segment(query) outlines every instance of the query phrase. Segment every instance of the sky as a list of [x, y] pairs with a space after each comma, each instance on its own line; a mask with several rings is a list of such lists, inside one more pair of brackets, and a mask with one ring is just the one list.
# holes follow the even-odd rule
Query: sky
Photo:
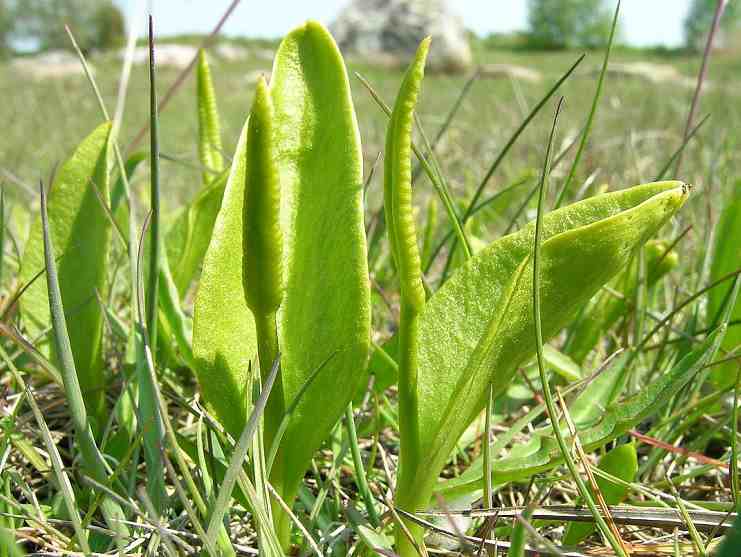
[[[331, 23], [349, 0], [242, 0], [224, 27], [223, 32], [228, 35], [275, 38], [283, 35], [306, 19], [315, 19], [325, 24]], [[637, 46], [652, 46], [657, 45], [676, 46], [681, 44], [683, 39], [682, 24], [691, 0], [623, 0], [621, 8], [622, 39], [629, 44]], [[162, 36], [183, 33], [206, 33], [210, 31], [230, 4], [232, 0], [114, 0], [129, 15], [136, 5], [141, 3], [154, 14], [157, 34]], [[466, 26], [482, 36], [490, 32], [505, 32], [525, 29], [527, 25], [527, 0], [449, 0], [448, 5], [461, 16]]]

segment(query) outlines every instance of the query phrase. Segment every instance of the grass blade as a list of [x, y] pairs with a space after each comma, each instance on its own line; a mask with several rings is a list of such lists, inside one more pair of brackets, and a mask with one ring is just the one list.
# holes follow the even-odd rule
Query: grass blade
[[207, 536], [211, 542], [215, 541], [229, 502], [240, 471], [241, 472], [245, 457], [251, 444], [253, 436], [266, 406], [270, 392], [279, 370], [280, 355], [273, 364], [272, 368], [261, 390], [259, 398], [244, 428], [230, 459], [226, 474], [219, 489], [219, 493], [212, 510], [207, 530]]
[[657, 175], [656, 181], [661, 180], [665, 177], [671, 166], [680, 156], [688, 144], [689, 142], [710, 117], [710, 114], [708, 113], [686, 134], [682, 142], [675, 152], [672, 155]]
[[367, 478], [360, 451], [357, 433], [354, 420], [352, 403], [350, 403], [345, 413], [345, 417], [356, 479], [357, 486], [364, 500], [368, 513], [369, 521], [375, 529], [380, 525], [380, 519], [374, 505], [374, 498], [367, 481]]
[[560, 428], [557, 410], [550, 388], [546, 371], [543, 352], [543, 338], [541, 322], [540, 295], [540, 249], [542, 229], [544, 198], [550, 167], [550, 158], [554, 135], [558, 118], [563, 101], [563, 96], [558, 105], [549, 137], [539, 191], [538, 209], [536, 222], [534, 242], [533, 275], [533, 303], [536, 345], [537, 363], [545, 400], [554, 434], [564, 459], [583, 499], [592, 513], [599, 528], [618, 556], [625, 557], [627, 554], [621, 542], [615, 537], [597, 508], [591, 494], [580, 475], [572, 458]]
[[594, 116], [600, 99], [605, 76], [606, 76], [608, 64], [615, 34], [620, 8], [621, 0], [617, 1], [602, 67], [586, 124], [582, 134], [581, 140], [576, 153], [569, 172], [554, 204], [554, 208], [558, 209], [561, 205], [573, 179], [591, 131]]
[[149, 226], [150, 230], [149, 255], [149, 270], [146, 315], [150, 346], [157, 348], [157, 318], [160, 245], [161, 243], [160, 228], [159, 143], [159, 122], [157, 104], [153, 18], [149, 15], [149, 69], [150, 91], [150, 207], [151, 214]]
[[[706, 77], [710, 55], [712, 51], [715, 36], [720, 26], [720, 19], [729, 0], [717, 0], [712, 22], [708, 35], [703, 55], [701, 67], [698, 76], [685, 127], [684, 136], [685, 140], [689, 139], [690, 130], [692, 126], [694, 115], [698, 106], [702, 87]], [[675, 175], [679, 175], [682, 161], [683, 151], [680, 151], [676, 161], [675, 170]]]
[[[77, 375], [65, 318], [52, 241], [49, 227], [46, 196], [42, 184], [40, 188], [42, 229], [48, 293], [54, 340], [61, 370], [64, 388], [84, 467], [95, 480], [104, 483], [108, 475], [105, 463], [95, 441], [85, 406]], [[120, 506], [110, 498], [106, 498], [101, 505], [102, 512], [110, 529], [118, 535], [117, 543], [122, 546], [123, 539], [129, 536], [128, 528], [123, 522], [125, 516]]]
[[[572, 74], [584, 59], [586, 55], [582, 54], [557, 81], [553, 85], [533, 108], [508, 140], [497, 157], [487, 171], [484, 177], [479, 184], [473, 196], [469, 202], [462, 219], [464, 225], [479, 208], [477, 204], [489, 181], [519, 137], [542, 108], [561, 86]], [[428, 269], [437, 254], [448, 239], [444, 239], [433, 251], [433, 255], [429, 262]], [[451, 248], [451, 254], [456, 243]]]

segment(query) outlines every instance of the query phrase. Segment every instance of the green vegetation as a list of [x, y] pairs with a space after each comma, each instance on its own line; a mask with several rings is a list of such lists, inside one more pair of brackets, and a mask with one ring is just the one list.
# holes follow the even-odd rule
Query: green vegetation
[[527, 36], [529, 46], [533, 48], [594, 48], [604, 44], [611, 28], [611, 11], [604, 0], [568, 0], [556, 2], [550, 2], [546, 0], [528, 0], [528, 10], [529, 28]]
[[68, 25], [76, 35], [78, 43], [84, 52], [114, 48], [123, 45], [126, 32], [124, 16], [112, 0], [4, 0], [0, 7], [0, 18], [7, 17], [14, 23], [8, 36], [32, 44], [25, 47], [32, 46], [40, 50], [72, 49], [63, 25]]
[[[2, 108], [8, 126], [1, 156], [0, 386], [8, 395], [0, 408], [0, 557], [21, 551], [188, 555], [421, 555], [442, 545], [428, 530], [453, 538], [455, 554], [483, 545], [521, 555], [525, 550], [632, 553], [638, 543], [664, 544], [667, 523], [639, 521], [651, 510], [674, 509], [667, 554], [709, 554], [720, 546], [738, 504], [739, 292], [739, 185], [736, 155], [739, 92], [723, 78], [739, 65], [730, 54], [717, 57], [700, 111], [712, 115], [685, 145], [682, 141], [690, 91], [681, 79], [651, 84], [609, 72], [611, 65], [644, 59], [641, 53], [621, 51], [600, 67], [600, 54], [581, 61], [573, 52], [478, 51], [480, 63], [505, 60], [543, 73], [529, 82], [477, 74], [466, 88], [462, 77], [424, 74], [430, 39], [423, 41], [405, 74], [358, 64], [349, 69], [327, 29], [308, 21], [283, 38], [270, 62], [252, 45], [242, 61], [200, 51], [192, 80], [159, 112], [156, 101], [177, 70], [134, 66], [124, 122], [112, 121], [80, 79], [15, 77]], [[103, 104], [113, 108], [120, 62], [104, 54], [92, 59]], [[425, 521], [431, 508], [471, 521], [457, 526]], [[688, 78], [697, 70], [698, 59], [677, 57], [671, 63]], [[682, 148], [686, 175], [663, 179]], [[42, 184], [40, 215], [35, 211], [37, 175], [45, 176], [57, 160], [63, 161]], [[150, 130], [147, 153], [131, 142], [144, 122]], [[536, 509], [557, 505], [562, 519], [533, 519]], [[613, 506], [627, 504], [628, 524], [614, 523]], [[514, 520], [471, 509], [493, 505]], [[460, 98], [460, 112], [446, 117]]]
[[[685, 40], [687, 48], [698, 51], [703, 48], [710, 27], [712, 23], [717, 4], [716, 0], [693, 0], [684, 22], [684, 28]], [[738, 32], [741, 22], [741, 10], [736, 2], [725, 2], [725, 6], [721, 21], [721, 29], [724, 35], [720, 42], [725, 43], [734, 43], [734, 34]]]

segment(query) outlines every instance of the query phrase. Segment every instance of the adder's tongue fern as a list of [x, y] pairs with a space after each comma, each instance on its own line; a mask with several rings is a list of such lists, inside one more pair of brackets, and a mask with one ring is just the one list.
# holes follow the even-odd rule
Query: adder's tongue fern
[[388, 230], [394, 258], [399, 273], [402, 303], [418, 314], [424, 304], [425, 294], [422, 282], [420, 257], [417, 242], [412, 203], [411, 174], [411, 137], [413, 122], [413, 111], [419, 95], [424, 74], [424, 68], [430, 44], [429, 36], [421, 42], [414, 60], [407, 72], [396, 100], [387, 131], [385, 154], [384, 198], [388, 224]]
[[255, 314], [268, 314], [276, 312], [282, 300], [282, 251], [283, 237], [279, 222], [280, 186], [274, 150], [273, 106], [265, 79], [260, 77], [250, 118], [247, 140], [244, 207], [244, 257], [243, 261], [244, 283], [244, 292], [248, 306]]
[[[399, 329], [399, 420], [401, 444], [401, 468], [397, 503], [403, 508], [408, 502], [405, 486], [412, 486], [409, 475], [416, 473], [421, 455], [417, 433], [417, 374], [418, 330], [417, 318], [425, 304], [425, 293], [422, 281], [421, 265], [412, 208], [411, 167], [413, 112], [419, 95], [424, 74], [424, 67], [430, 44], [430, 37], [421, 42], [414, 59], [405, 76], [395, 103], [387, 131], [385, 151], [384, 202], [389, 239], [400, 282], [401, 307]], [[400, 535], [396, 542], [401, 545], [409, 542]], [[409, 528], [420, 529], [410, 523]]]
[[[258, 81], [247, 133], [244, 200], [243, 205], [243, 286], [246, 303], [254, 315], [257, 333], [258, 353], [262, 375], [266, 376], [278, 354], [276, 314], [283, 296], [282, 277], [283, 272], [282, 263], [283, 235], [279, 224], [280, 185], [275, 155], [274, 110], [268, 87], [263, 76]], [[268, 440], [270, 438], [271, 406], [268, 410]], [[282, 396], [276, 395], [270, 400], [282, 402]], [[280, 415], [275, 415], [276, 423], [280, 421]], [[282, 413], [282, 407], [274, 411]]]

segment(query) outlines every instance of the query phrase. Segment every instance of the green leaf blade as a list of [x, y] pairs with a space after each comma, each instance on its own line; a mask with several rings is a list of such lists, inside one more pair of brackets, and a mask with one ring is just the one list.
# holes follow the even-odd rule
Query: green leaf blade
[[[110, 138], [111, 123], [104, 123], [94, 130], [77, 148], [73, 155], [61, 167], [50, 190], [48, 202], [50, 232], [55, 240], [55, 256], [59, 258], [58, 273], [68, 332], [80, 384], [88, 410], [98, 427], [102, 425], [104, 415], [106, 383], [103, 367], [102, 343], [103, 327], [102, 309], [96, 298], [96, 292], [103, 296], [106, 289], [106, 272], [110, 249], [111, 223], [100, 202], [110, 204], [109, 181]], [[28, 332], [32, 338], [47, 328], [50, 322], [50, 314], [47, 287], [44, 280], [36, 280], [20, 300], [21, 309]], [[32, 279], [44, 265], [41, 220], [37, 219], [33, 224], [22, 260], [21, 279], [24, 283]]]
[[257, 353], [257, 341], [254, 319], [243, 296], [242, 271], [243, 243], [243, 205], [245, 181], [247, 122], [242, 130], [209, 246], [206, 252], [199, 288], [195, 299], [193, 333], [193, 351], [197, 366], [195, 370], [206, 402], [229, 432], [237, 439], [246, 421], [250, 409], [249, 370], [250, 360], [255, 361]]
[[302, 396], [284, 436], [278, 458], [283, 460], [282, 478], [273, 477], [274, 485], [281, 488], [284, 499], [292, 500], [313, 454], [342, 414], [364, 377], [370, 338], [370, 301], [362, 195], [362, 157], [359, 132], [344, 62], [330, 34], [317, 22], [309, 22], [289, 33], [278, 49], [271, 79], [271, 92], [275, 110], [278, 164], [282, 193], [281, 218], [284, 234], [284, 298], [278, 314], [278, 329], [282, 371], [281, 375], [285, 408], [289, 405], [310, 376], [331, 354], [336, 353]]
[[[490, 381], [497, 396], [507, 388], [517, 366], [534, 354], [530, 277], [532, 273], [531, 249], [534, 226], [532, 222], [521, 231], [496, 241], [460, 269], [427, 303], [420, 319], [420, 358], [418, 383], [420, 436], [423, 454], [431, 455], [427, 473], [420, 475], [419, 489], [421, 501], [426, 499], [457, 438], [484, 406]], [[686, 188], [680, 182], [663, 182], [644, 185], [590, 199], [551, 213], [544, 218], [541, 297], [544, 339], [554, 335], [570, 321], [580, 306], [627, 264], [633, 251], [657, 231], [680, 208], [687, 196]], [[478, 360], [477, 369], [469, 368], [479, 350], [486, 350], [485, 357]], [[491, 344], [478, 346], [485, 336]]]
[[179, 212], [168, 229], [165, 236], [167, 257], [169, 262], [173, 280], [176, 286], [180, 297], [184, 297], [204, 259], [219, 211], [221, 207], [227, 180], [229, 174], [222, 174], [206, 187], [200, 191], [192, 201]]
[[[741, 182], [736, 182], [735, 187], [735, 195], [726, 206], [722, 212], [715, 233], [716, 240], [711, 269], [711, 281], [717, 280], [726, 274], [737, 270], [741, 265], [741, 198]], [[729, 281], [726, 285], [713, 289], [709, 292], [708, 307], [708, 317], [712, 325], [712, 320], [719, 318], [723, 306], [733, 287], [733, 281]], [[727, 386], [735, 383], [738, 363], [728, 362], [713, 370], [712, 377], [719, 386]], [[741, 344], [741, 326], [733, 326], [728, 329], [723, 345], [724, 349], [730, 351]], [[730, 317], [731, 321], [741, 320], [741, 301], [737, 301]]]

